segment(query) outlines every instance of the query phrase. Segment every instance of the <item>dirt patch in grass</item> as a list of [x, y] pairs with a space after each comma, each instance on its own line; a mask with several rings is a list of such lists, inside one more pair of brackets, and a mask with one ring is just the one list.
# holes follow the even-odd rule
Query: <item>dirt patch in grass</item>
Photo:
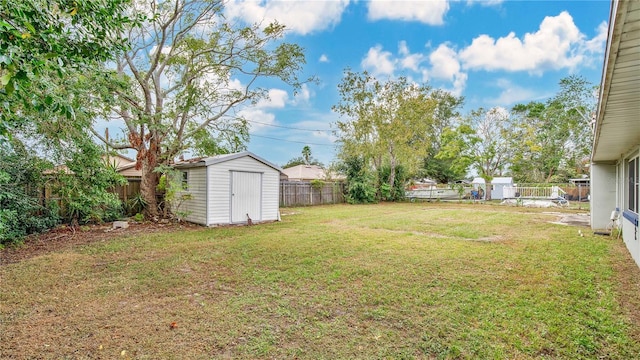
[[202, 226], [188, 223], [170, 223], [166, 224], [146, 222], [147, 223], [130, 223], [128, 228], [125, 229], [121, 228], [112, 230], [112, 224], [94, 225], [79, 227], [75, 228], [67, 226], [61, 226], [41, 234], [35, 234], [26, 238], [24, 243], [16, 246], [10, 246], [0, 249], [0, 266], [17, 262], [53, 252], [70, 249], [75, 247], [108, 240], [113, 238], [143, 234], [167, 232], [202, 229]]

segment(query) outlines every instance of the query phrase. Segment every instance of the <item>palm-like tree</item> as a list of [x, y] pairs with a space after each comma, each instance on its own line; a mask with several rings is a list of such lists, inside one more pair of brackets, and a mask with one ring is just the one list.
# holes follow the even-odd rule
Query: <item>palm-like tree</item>
[[306, 163], [308, 166], [311, 155], [311, 150], [309, 146], [304, 146], [302, 150], [302, 155]]

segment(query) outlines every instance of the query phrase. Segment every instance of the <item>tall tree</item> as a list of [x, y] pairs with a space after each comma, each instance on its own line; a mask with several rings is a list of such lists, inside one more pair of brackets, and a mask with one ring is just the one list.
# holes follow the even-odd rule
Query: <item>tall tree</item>
[[104, 90], [100, 95], [104, 98], [115, 98], [117, 103], [104, 109], [104, 117], [124, 122], [126, 137], [123, 142], [109, 141], [95, 130], [95, 135], [114, 149], [131, 149], [137, 152], [137, 167], [142, 169], [141, 193], [148, 205], [148, 214], [154, 217], [158, 215], [155, 191], [160, 175], [154, 171], [159, 165], [169, 163], [175, 156], [187, 149], [199, 149], [202, 154], [212, 151], [231, 151], [242, 149], [248, 137], [246, 121], [238, 114], [238, 106], [267, 97], [267, 92], [259, 85], [262, 78], [276, 78], [296, 88], [301, 85], [298, 74], [304, 61], [303, 51], [298, 45], [281, 42], [286, 27], [275, 22], [263, 27], [258, 24], [244, 26], [228, 21], [223, 14], [224, 1], [188, 0], [135, 2], [135, 11], [156, 15], [140, 27], [131, 28], [123, 37], [129, 38], [131, 49], [117, 59], [113, 76], [95, 80]]
[[575, 76], [571, 76], [560, 80], [560, 91], [545, 103], [534, 102], [527, 104], [518, 104], [511, 110], [515, 118], [511, 141], [514, 152], [511, 169], [518, 181], [537, 182], [551, 182], [566, 181], [568, 177], [577, 175], [585, 171], [583, 160], [588, 156], [592, 141], [591, 122], [595, 113], [596, 102], [594, 87], [583, 78]]
[[510, 127], [510, 113], [504, 108], [494, 108], [487, 110], [481, 108], [473, 111], [455, 128], [451, 128], [445, 131], [442, 150], [437, 157], [451, 160], [455, 170], [467, 172], [471, 167], [488, 182], [495, 176], [501, 176], [508, 166], [511, 156], [511, 151], [509, 139]]
[[397, 168], [400, 164], [411, 172], [415, 171], [426, 154], [431, 142], [430, 128], [438, 101], [432, 97], [431, 87], [411, 83], [405, 78], [381, 82], [366, 73], [357, 73], [347, 70], [339, 88], [341, 100], [332, 108], [347, 119], [336, 122], [338, 131], [336, 133], [341, 144], [340, 157], [345, 160], [362, 156], [365, 164], [371, 166], [377, 172], [386, 164], [390, 169], [386, 183], [390, 189], [394, 189]]
[[305, 145], [302, 150], [302, 155], [306, 164], [308, 165], [311, 157], [311, 150], [309, 146]]
[[434, 113], [434, 121], [430, 125], [431, 141], [431, 145], [425, 158], [421, 169], [419, 169], [418, 176], [423, 177], [427, 177], [441, 183], [448, 183], [466, 177], [466, 171], [457, 171], [452, 165], [452, 159], [441, 158], [437, 157], [442, 148], [445, 130], [453, 125], [454, 121], [458, 120], [460, 116], [459, 109], [464, 102], [464, 98], [454, 96], [448, 92], [440, 90], [435, 90], [431, 96], [437, 101], [437, 106]]
[[551, 113], [550, 116], [556, 119], [557, 122], [565, 122], [568, 124], [566, 154], [563, 164], [567, 173], [580, 174], [586, 171], [584, 160], [588, 158], [593, 141], [593, 126], [595, 123], [598, 87], [594, 85], [581, 76], [573, 75], [568, 77], [561, 79], [559, 84], [560, 88], [556, 96], [549, 101], [548, 107]]

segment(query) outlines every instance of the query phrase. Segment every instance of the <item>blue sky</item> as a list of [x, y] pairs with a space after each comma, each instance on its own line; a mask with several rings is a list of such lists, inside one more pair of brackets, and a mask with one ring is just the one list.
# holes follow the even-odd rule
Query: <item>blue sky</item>
[[337, 1], [258, 1], [232, 0], [226, 6], [226, 17], [249, 22], [277, 19], [289, 29], [285, 41], [297, 43], [305, 49], [307, 63], [304, 68], [304, 75], [317, 77], [318, 83], [308, 84], [296, 95], [281, 83], [270, 84], [270, 99], [241, 110], [251, 124], [249, 150], [280, 166], [300, 155], [303, 147], [309, 144], [313, 156], [327, 165], [333, 161], [336, 151], [331, 126], [340, 118], [330, 109], [338, 100], [337, 88], [346, 67], [356, 71], [366, 70], [382, 79], [405, 76], [416, 82], [447, 90], [465, 98], [463, 113], [475, 108], [500, 106], [509, 108], [515, 104], [546, 100], [557, 92], [559, 79], [572, 74], [582, 75], [594, 84], [600, 83], [610, 5], [610, 1], [434, 1]]

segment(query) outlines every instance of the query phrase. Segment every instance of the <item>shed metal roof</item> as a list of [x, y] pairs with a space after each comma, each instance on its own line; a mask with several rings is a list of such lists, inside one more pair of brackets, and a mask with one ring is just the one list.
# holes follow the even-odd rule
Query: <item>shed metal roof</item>
[[494, 177], [491, 182], [493, 184], [512, 184], [513, 182], [513, 178], [511, 177]]
[[186, 160], [181, 161], [174, 164], [175, 168], [186, 168], [201, 167], [208, 166], [224, 162], [229, 161], [247, 156], [252, 158], [282, 173], [283, 171], [280, 167], [262, 158], [251, 152], [246, 151], [241, 153], [225, 154], [202, 158], [197, 158]]

